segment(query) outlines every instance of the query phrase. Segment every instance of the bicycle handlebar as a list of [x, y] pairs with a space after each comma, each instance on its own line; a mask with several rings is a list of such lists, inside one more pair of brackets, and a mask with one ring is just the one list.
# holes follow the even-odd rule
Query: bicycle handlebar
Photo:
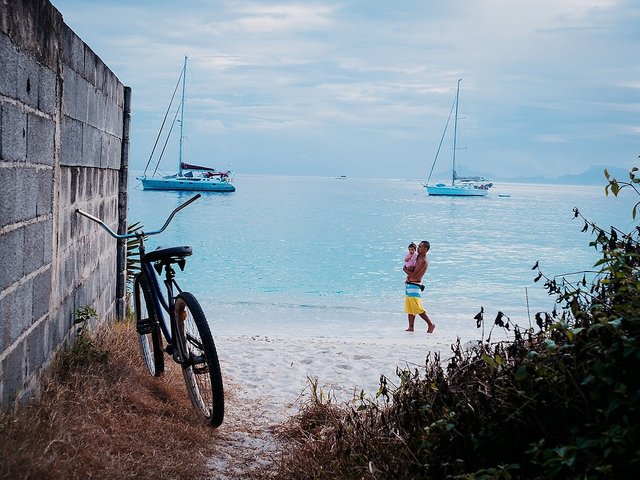
[[117, 239], [125, 239], [134, 238], [140, 235], [149, 236], [158, 234], [164, 231], [178, 211], [184, 208], [202, 196], [201, 194], [197, 194], [173, 210], [162, 227], [158, 230], [147, 232], [142, 232], [122, 234], [118, 234], [115, 232], [101, 220], [90, 214], [79, 209], [76, 209], [76, 213], [81, 215], [97, 223], [101, 226], [113, 237]]

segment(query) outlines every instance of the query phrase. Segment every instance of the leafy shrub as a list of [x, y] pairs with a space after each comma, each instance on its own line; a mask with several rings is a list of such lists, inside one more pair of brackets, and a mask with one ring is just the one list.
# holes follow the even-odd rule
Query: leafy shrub
[[75, 337], [75, 341], [69, 350], [58, 357], [56, 364], [55, 373], [63, 377], [68, 373], [71, 368], [96, 363], [105, 363], [108, 359], [108, 351], [96, 347], [94, 340], [89, 331], [87, 323], [92, 319], [97, 317], [97, 313], [93, 307], [86, 306], [78, 309], [74, 312], [74, 318], [73, 323], [78, 326]]

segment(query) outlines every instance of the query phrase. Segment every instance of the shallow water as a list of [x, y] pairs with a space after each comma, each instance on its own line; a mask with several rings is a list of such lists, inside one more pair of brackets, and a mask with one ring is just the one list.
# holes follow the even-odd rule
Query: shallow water
[[[507, 184], [497, 184], [486, 198], [427, 197], [419, 181], [240, 175], [234, 180], [238, 191], [228, 194], [204, 193], [202, 198], [178, 214], [168, 229], [160, 236], [149, 239], [149, 249], [158, 245], [191, 244], [195, 252], [182, 276], [181, 286], [198, 296], [216, 335], [248, 334], [354, 338], [375, 338], [414, 342], [404, 331], [407, 316], [403, 313], [403, 258], [409, 241], [430, 240], [431, 246], [423, 303], [438, 326], [436, 332], [440, 340], [470, 339], [480, 337], [473, 318], [482, 305], [491, 321], [499, 310], [526, 327], [536, 311], [553, 309], [554, 301], [534, 279], [536, 273], [530, 269], [537, 260], [547, 276], [590, 269], [598, 255], [588, 244], [592, 236], [581, 232], [583, 223], [572, 218], [574, 207], [603, 226], [615, 225], [629, 231], [632, 226], [630, 211], [636, 198], [628, 194], [621, 198], [605, 197], [603, 187]], [[130, 189], [129, 221], [141, 221], [147, 230], [158, 228], [173, 208], [191, 197], [193, 193], [142, 191], [139, 187]]]

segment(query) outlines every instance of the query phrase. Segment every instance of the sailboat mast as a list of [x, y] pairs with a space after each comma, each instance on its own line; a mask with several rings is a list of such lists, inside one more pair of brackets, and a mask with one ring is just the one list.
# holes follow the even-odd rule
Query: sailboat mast
[[452, 181], [452, 185], [456, 184], [455, 183], [456, 177], [456, 160], [457, 138], [457, 133], [458, 111], [459, 93], [460, 87], [460, 83], [462, 79], [458, 79], [457, 86], [455, 106], [454, 128], [453, 151], [453, 162]]
[[180, 119], [180, 127], [179, 150], [179, 155], [178, 176], [182, 176], [182, 172], [183, 144], [183, 133], [184, 111], [185, 90], [186, 76], [187, 56], [185, 56], [183, 69], [182, 76], [182, 94], [180, 112], [181, 112]]

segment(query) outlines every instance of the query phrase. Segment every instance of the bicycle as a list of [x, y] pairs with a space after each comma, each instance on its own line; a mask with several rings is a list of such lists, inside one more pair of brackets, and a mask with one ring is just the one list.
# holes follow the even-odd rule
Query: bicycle
[[[202, 196], [198, 194], [173, 210], [160, 230], [148, 232], [138, 231], [125, 234], [117, 234], [101, 220], [79, 209], [77, 213], [99, 224], [115, 239], [139, 239], [140, 272], [135, 275], [133, 283], [133, 298], [139, 344], [145, 364], [151, 375], [158, 377], [164, 372], [164, 352], [181, 366], [188, 394], [195, 409], [215, 428], [222, 423], [224, 415], [224, 392], [219, 361], [211, 332], [202, 308], [193, 294], [181, 290], [176, 280], [175, 264], [184, 271], [187, 256], [192, 255], [192, 248], [188, 246], [160, 247], [150, 252], [145, 251], [144, 241], [146, 237], [163, 233], [177, 212]], [[161, 290], [158, 278], [164, 272], [165, 296]], [[163, 337], [166, 345], [163, 349]]]

